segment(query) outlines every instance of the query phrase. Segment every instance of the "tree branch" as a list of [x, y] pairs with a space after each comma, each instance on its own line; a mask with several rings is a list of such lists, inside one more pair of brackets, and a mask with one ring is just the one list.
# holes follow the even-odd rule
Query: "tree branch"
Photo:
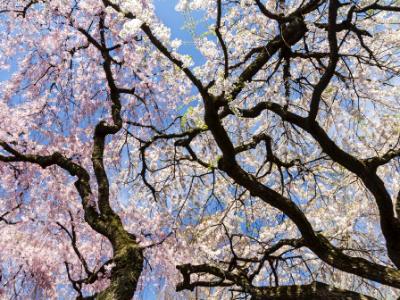
[[[212, 266], [204, 264], [198, 265], [185, 264], [185, 265], [176, 266], [183, 276], [183, 281], [177, 284], [176, 290], [181, 291], [185, 289], [193, 291], [195, 287], [213, 287], [218, 286], [223, 287], [236, 285], [240, 287], [239, 291], [250, 295], [252, 300], [261, 300], [265, 299], [278, 300], [287, 300], [291, 299], [295, 300], [304, 299], [335, 299], [339, 300], [346, 299], [372, 299], [376, 299], [371, 297], [347, 290], [340, 289], [321, 282], [313, 282], [307, 285], [298, 285], [267, 287], [260, 287], [252, 285], [251, 281], [243, 274], [237, 274]], [[211, 281], [197, 281], [191, 282], [190, 274], [209, 275], [217, 276], [217, 280]]]

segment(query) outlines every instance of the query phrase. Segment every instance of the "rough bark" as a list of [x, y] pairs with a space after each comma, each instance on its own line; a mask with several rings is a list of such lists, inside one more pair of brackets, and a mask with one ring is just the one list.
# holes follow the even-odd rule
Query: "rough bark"
[[[107, 48], [104, 30], [104, 22], [101, 15], [99, 24], [100, 42], [96, 41], [86, 30], [80, 29], [81, 33], [100, 51], [103, 57], [103, 69], [105, 73], [112, 103], [111, 108], [112, 123], [110, 124], [103, 120], [97, 123], [94, 132], [93, 140], [92, 163], [98, 188], [98, 200], [94, 202], [90, 182], [90, 174], [85, 168], [57, 152], [47, 156], [21, 153], [5, 142], [0, 140], [0, 145], [10, 156], [0, 155], [0, 161], [7, 162], [25, 162], [39, 165], [43, 168], [55, 165], [65, 170], [72, 176], [77, 176], [75, 186], [82, 201], [85, 221], [90, 225], [92, 229], [106, 237], [111, 243], [113, 250], [113, 256], [110, 261], [115, 265], [111, 270], [110, 285], [103, 291], [86, 299], [128, 300], [132, 298], [135, 292], [139, 278], [143, 268], [143, 249], [136, 240], [134, 236], [125, 230], [120, 218], [110, 206], [109, 183], [104, 163], [105, 137], [116, 134], [122, 127], [120, 92], [115, 83], [112, 71], [112, 59]], [[97, 279], [97, 275], [92, 274], [90, 278], [78, 282], [93, 282]], [[73, 285], [77, 288], [77, 281], [70, 279]], [[79, 295], [77, 299], [83, 299]]]
[[[242, 273], [237, 273], [230, 271], [226, 271], [216, 267], [204, 264], [200, 265], [185, 264], [177, 267], [182, 274], [184, 280], [177, 285], [177, 292], [185, 289], [189, 290], [193, 290], [197, 287], [230, 286], [236, 286], [245, 293], [250, 295], [252, 300], [263, 300], [267, 299], [272, 300], [325, 300], [323, 299], [340, 300], [346, 299], [353, 300], [361, 300], [376, 299], [353, 291], [337, 288], [324, 283], [315, 281], [310, 284], [302, 285], [288, 285], [269, 287], [265, 287], [253, 286], [249, 277]], [[190, 274], [211, 274], [217, 278], [212, 281], [191, 281]]]

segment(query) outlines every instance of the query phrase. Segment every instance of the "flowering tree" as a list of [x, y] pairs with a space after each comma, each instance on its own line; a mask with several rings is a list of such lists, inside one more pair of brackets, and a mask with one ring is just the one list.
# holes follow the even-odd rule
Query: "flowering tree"
[[393, 1], [341, 1], [179, 0], [176, 7], [178, 11], [202, 10], [210, 30], [194, 38], [194, 43], [205, 59], [205, 64], [194, 67], [190, 57], [179, 53], [181, 41], [171, 38], [169, 29], [157, 19], [152, 2], [136, 0], [69, 0], [1, 1], [1, 38], [0, 65], [4, 70], [11, 64], [10, 79], [1, 84], [0, 170], [1, 174], [1, 292], [10, 297], [68, 297], [108, 299], [130, 299], [152, 283], [158, 283], [160, 295], [177, 297], [195, 289], [208, 298], [249, 297], [253, 299], [330, 299], [394, 298], [400, 285], [399, 103], [397, 99], [399, 70], [398, 7]]
[[[125, 20], [105, 10], [105, 6], [99, 1], [1, 1], [1, 63], [3, 70], [9, 64], [17, 67], [8, 81], [2, 82], [1, 137], [1, 196], [2, 202], [1, 233], [2, 292], [11, 297], [24, 298], [33, 293], [41, 297], [54, 297], [65, 294], [67, 298], [77, 293], [80, 298], [88, 296], [104, 299], [128, 299], [132, 297], [144, 265], [143, 249], [150, 251], [169, 234], [173, 221], [166, 205], [152, 206], [155, 185], [149, 185], [146, 172], [153, 166], [148, 165], [142, 153], [149, 143], [147, 129], [157, 125], [160, 133], [170, 123], [174, 123], [175, 106], [187, 93], [186, 85], [172, 67], [164, 66], [157, 53], [147, 51], [149, 43], [134, 32], [138, 22], [134, 21], [124, 24]], [[156, 23], [150, 7], [143, 3], [142, 11], [148, 11], [148, 22]], [[173, 246], [168, 246], [157, 258], [161, 261], [173, 251]], [[152, 162], [162, 159], [161, 145], [152, 157]], [[167, 171], [158, 174], [159, 185], [165, 185]], [[135, 156], [140, 156], [140, 160], [130, 161], [131, 147]], [[174, 77], [174, 85], [170, 85], [163, 77]], [[162, 191], [157, 191], [159, 199], [163, 199]], [[162, 268], [168, 268], [168, 263], [163, 263]]]

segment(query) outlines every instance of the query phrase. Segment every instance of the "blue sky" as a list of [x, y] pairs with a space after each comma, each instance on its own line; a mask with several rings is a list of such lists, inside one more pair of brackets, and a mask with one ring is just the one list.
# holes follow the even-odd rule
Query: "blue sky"
[[[191, 55], [196, 65], [198, 65], [204, 62], [204, 59], [200, 53], [194, 48], [192, 34], [187, 27], [188, 22], [193, 21], [196, 25], [195, 33], [198, 35], [202, 32], [207, 31], [207, 25], [203, 20], [202, 22], [201, 12], [191, 12], [190, 15], [181, 13], [175, 11], [175, 6], [178, 1], [176, 0], [154, 0], [157, 16], [162, 20], [164, 24], [171, 28], [172, 38], [176, 38], [181, 39], [183, 43], [179, 50], [180, 53]], [[191, 17], [191, 20], [188, 18]]]

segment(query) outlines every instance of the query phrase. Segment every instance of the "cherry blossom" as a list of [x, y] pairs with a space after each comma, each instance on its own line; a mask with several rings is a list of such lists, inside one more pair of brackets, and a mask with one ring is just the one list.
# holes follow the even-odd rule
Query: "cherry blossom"
[[197, 65], [190, 55], [179, 52], [182, 43], [157, 16], [154, 2], [138, 0], [0, 1], [0, 68], [8, 77], [0, 83], [0, 248], [0, 296], [7, 298], [72, 298], [121, 299], [142, 298], [146, 290], [154, 290], [160, 298], [190, 298], [192, 293], [206, 299], [229, 299], [237, 297], [256, 299], [291, 299], [323, 297], [338, 299], [363, 297], [388, 299], [397, 298], [400, 281], [399, 105], [399, 6], [389, 1], [340, 1], [176, 0], [176, 11], [188, 14], [201, 11], [206, 30], [193, 37], [193, 45], [205, 59]]

